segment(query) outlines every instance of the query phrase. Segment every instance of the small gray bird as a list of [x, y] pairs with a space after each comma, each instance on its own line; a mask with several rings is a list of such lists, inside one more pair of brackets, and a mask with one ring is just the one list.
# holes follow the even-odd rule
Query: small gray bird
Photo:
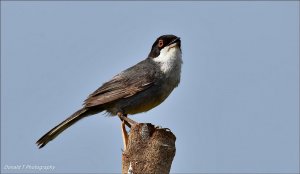
[[100, 112], [105, 111], [112, 116], [119, 115], [135, 114], [148, 111], [162, 103], [178, 85], [180, 82], [180, 78], [182, 61], [181, 42], [180, 38], [174, 35], [162, 35], [155, 41], [149, 54], [146, 59], [114, 76], [111, 80], [105, 83], [88, 97], [84, 102], [83, 107], [52, 129], [39, 139], [36, 143], [40, 148], [44, 147], [48, 142], [52, 140], [69, 127], [81, 119], [88, 116], [96, 114]]

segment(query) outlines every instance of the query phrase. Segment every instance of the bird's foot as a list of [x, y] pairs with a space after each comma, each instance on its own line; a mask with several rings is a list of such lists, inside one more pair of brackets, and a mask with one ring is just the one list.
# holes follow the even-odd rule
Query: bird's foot
[[155, 128], [158, 129], [162, 129], [162, 126], [158, 125], [155, 125]]
[[172, 131], [168, 128], [162, 128], [162, 126], [158, 125], [156, 125], [155, 128], [158, 129], [162, 129], [168, 131]]

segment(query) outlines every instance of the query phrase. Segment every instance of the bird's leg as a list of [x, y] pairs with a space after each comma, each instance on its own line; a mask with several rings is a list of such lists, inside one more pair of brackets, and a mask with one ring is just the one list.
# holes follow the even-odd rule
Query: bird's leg
[[132, 127], [131, 126], [128, 122], [121, 118], [123, 115], [123, 117], [127, 117], [127, 114], [123, 114], [120, 112], [117, 113], [117, 114], [121, 120], [122, 121], [121, 126], [122, 137], [124, 149], [124, 152], [127, 148], [128, 140], [128, 134], [126, 130], [125, 123], [128, 127]]
[[124, 151], [127, 149], [128, 139], [128, 134], [126, 130], [125, 123], [124, 119], [121, 124], [122, 136], [123, 141]]
[[120, 112], [119, 111], [118, 115], [121, 121], [125, 124], [130, 128], [131, 128], [131, 124], [127, 122], [127, 121], [123, 119], [124, 117], [127, 118], [127, 114], [123, 114]]
[[125, 121], [125, 123], [130, 129], [133, 124], [137, 124], [137, 122], [136, 122], [131, 119], [127, 117], [127, 114], [123, 114], [122, 112], [118, 112], [117, 114], [122, 121]]
[[130, 129], [131, 127], [131, 125], [136, 124], [136, 122], [132, 120], [127, 117], [127, 114], [124, 114], [120, 112], [117, 113], [117, 114], [121, 120], [122, 122], [121, 124], [122, 136], [124, 148], [124, 152], [127, 148], [128, 140], [128, 134], [126, 130], [125, 123]]

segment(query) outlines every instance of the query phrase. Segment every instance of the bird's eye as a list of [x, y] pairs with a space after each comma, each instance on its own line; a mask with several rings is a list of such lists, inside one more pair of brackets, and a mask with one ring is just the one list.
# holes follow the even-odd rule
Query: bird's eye
[[159, 40], [158, 42], [158, 46], [159, 48], [163, 47], [164, 43], [163, 45], [163, 40]]

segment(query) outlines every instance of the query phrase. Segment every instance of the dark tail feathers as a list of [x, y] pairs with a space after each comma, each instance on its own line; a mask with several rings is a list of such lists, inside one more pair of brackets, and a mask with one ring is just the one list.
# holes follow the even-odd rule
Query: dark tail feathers
[[44, 147], [45, 145], [56, 137], [66, 129], [81, 119], [91, 114], [89, 113], [87, 108], [82, 108], [73, 114], [65, 120], [58, 125], [52, 129], [39, 139], [36, 143], [39, 147], [40, 148]]

